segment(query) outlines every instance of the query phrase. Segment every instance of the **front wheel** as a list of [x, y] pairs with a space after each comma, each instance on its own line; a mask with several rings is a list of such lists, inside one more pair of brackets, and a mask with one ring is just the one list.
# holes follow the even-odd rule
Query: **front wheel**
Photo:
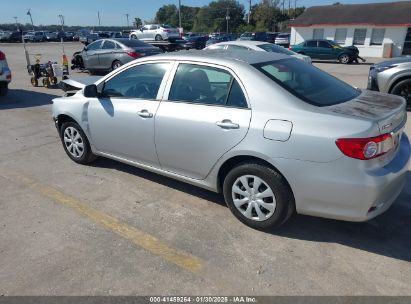
[[260, 229], [264, 229], [281, 226], [293, 213], [295, 208], [294, 199], [291, 190], [283, 176], [273, 169], [258, 163], [244, 163], [231, 170], [226, 177], [223, 184], [223, 189], [225, 201], [232, 212], [241, 222], [253, 228]]
[[397, 95], [401, 96], [406, 99], [407, 105], [407, 110], [411, 110], [411, 79], [405, 79], [407, 80], [403, 80], [398, 83], [392, 88], [391, 93]]
[[74, 122], [70, 121], [68, 122], [64, 122], [60, 130], [60, 135], [63, 146], [66, 153], [71, 159], [77, 163], [82, 164], [87, 164], [91, 162], [95, 159], [95, 155], [92, 153], [89, 142], [85, 134], [79, 125]]
[[338, 57], [339, 62], [343, 64], [346, 64], [350, 63], [351, 59], [349, 55], [347, 54], [343, 54]]
[[112, 64], [112, 71], [117, 69], [121, 67], [123, 65], [119, 60], [115, 60]]
[[138, 39], [136, 35], [131, 35], [130, 38], [133, 39]]

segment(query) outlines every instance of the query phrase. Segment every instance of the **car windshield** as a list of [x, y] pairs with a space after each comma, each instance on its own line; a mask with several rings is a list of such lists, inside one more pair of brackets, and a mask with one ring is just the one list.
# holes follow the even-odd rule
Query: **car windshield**
[[282, 54], [291, 55], [295, 55], [295, 53], [283, 47], [275, 45], [270, 43], [268, 43], [264, 44], [258, 45], [258, 47], [268, 52], [280, 53]]
[[287, 38], [291, 35], [289, 34], [282, 34], [278, 35], [278, 38]]
[[275, 61], [256, 64], [252, 65], [272, 80], [280, 85], [291, 93], [307, 103], [320, 107], [338, 104], [348, 101], [357, 97], [360, 93], [360, 91], [332, 76], [309, 64], [303, 64], [297, 59], [283, 59]]

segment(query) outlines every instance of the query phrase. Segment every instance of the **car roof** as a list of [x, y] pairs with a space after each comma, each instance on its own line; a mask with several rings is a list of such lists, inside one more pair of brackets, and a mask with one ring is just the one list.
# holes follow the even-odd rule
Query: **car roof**
[[264, 44], [270, 44], [267, 42], [261, 41], [243, 40], [234, 40], [236, 41], [231, 41], [221, 42], [214, 45], [227, 45], [231, 44], [234, 45], [251, 46], [258, 46]]
[[264, 62], [276, 61], [277, 60], [290, 58], [289, 56], [277, 53], [269, 52], [263, 52], [243, 50], [202, 50], [200, 51], [186, 51], [174, 52], [157, 55], [154, 57], [159, 60], [163, 59], [165, 60], [196, 61], [212, 63], [219, 64], [228, 64], [236, 62], [241, 62], [246, 63], [251, 65]]

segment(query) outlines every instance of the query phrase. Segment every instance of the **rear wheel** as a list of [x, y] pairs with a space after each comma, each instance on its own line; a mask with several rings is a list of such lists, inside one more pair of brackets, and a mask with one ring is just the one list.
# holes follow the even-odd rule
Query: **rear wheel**
[[158, 41], [162, 41], [163, 40], [162, 36], [158, 34], [158, 35], [155, 36], [155, 40]]
[[120, 60], [115, 60], [112, 64], [112, 70], [116, 70], [117, 69], [123, 65], [122, 62], [118, 61]]
[[253, 228], [260, 229], [264, 229], [281, 226], [294, 212], [294, 199], [290, 188], [282, 175], [276, 171], [262, 164], [256, 163], [243, 163], [230, 171], [224, 180], [223, 189], [225, 200], [228, 206], [232, 212], [240, 221]]
[[136, 35], [131, 35], [130, 37], [133, 39], [138, 39]]
[[38, 79], [34, 77], [31, 77], [30, 81], [33, 87], [37, 87], [38, 85]]
[[64, 149], [67, 155], [74, 161], [81, 164], [87, 164], [91, 162], [95, 159], [95, 155], [92, 153], [89, 142], [85, 134], [81, 128], [77, 123], [70, 121], [63, 123], [60, 131], [60, 135]]
[[347, 54], [343, 54], [339, 56], [338, 59], [340, 63], [344, 64], [348, 64], [351, 60], [350, 56]]
[[6, 83], [0, 83], [0, 96], [6, 96], [8, 92], [8, 84]]
[[398, 83], [392, 88], [391, 93], [397, 95], [401, 96], [405, 98], [407, 103], [407, 110], [411, 110], [411, 79], [405, 79], [407, 80], [403, 80]]

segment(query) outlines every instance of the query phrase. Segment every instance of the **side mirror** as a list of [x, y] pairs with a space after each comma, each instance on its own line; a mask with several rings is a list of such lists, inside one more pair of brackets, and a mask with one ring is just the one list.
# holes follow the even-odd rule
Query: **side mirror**
[[99, 96], [97, 86], [94, 84], [93, 84], [86, 86], [84, 89], [84, 96], [88, 98], [97, 98]]

